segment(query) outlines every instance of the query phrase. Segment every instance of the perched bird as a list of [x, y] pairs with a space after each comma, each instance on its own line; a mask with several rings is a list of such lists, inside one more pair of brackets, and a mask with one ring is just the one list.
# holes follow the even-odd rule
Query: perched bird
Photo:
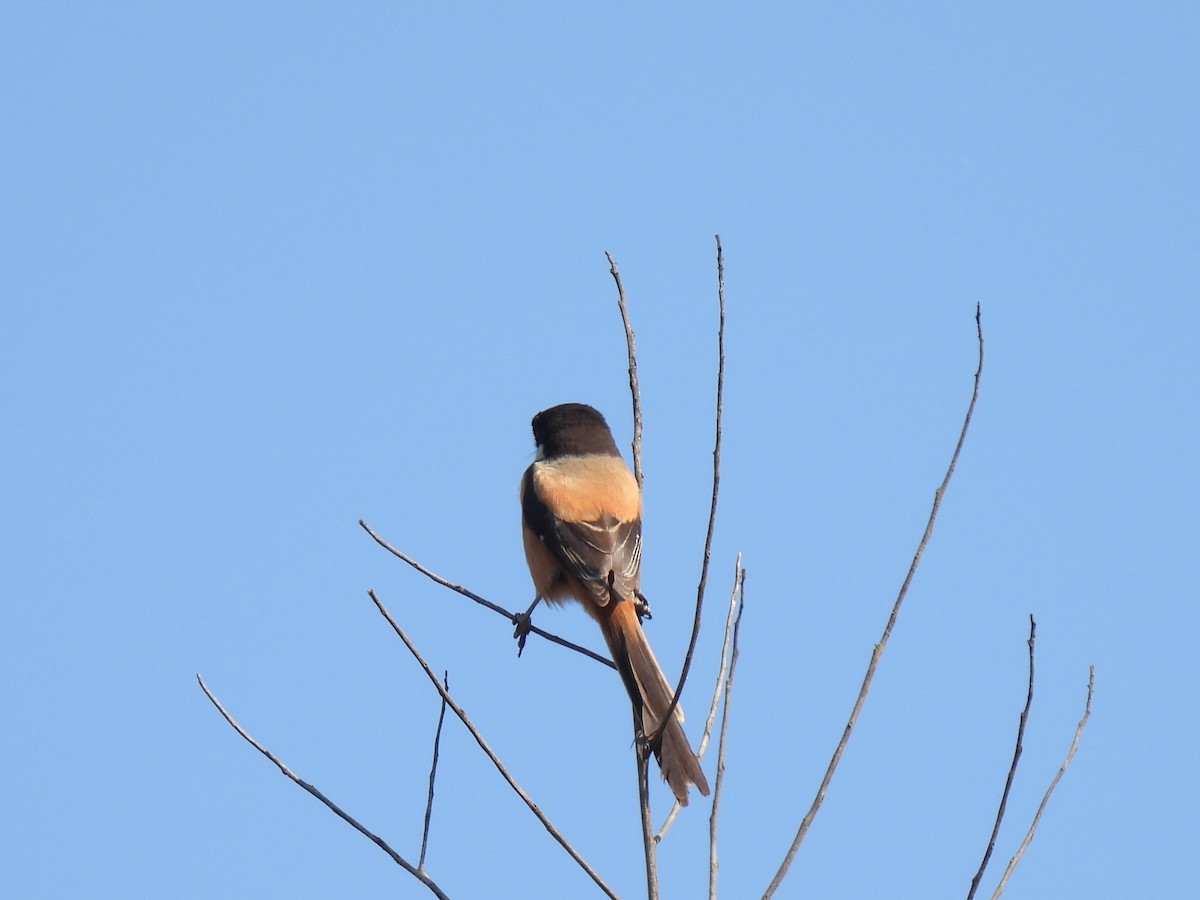
[[538, 413], [531, 422], [538, 455], [522, 476], [521, 493], [524, 550], [537, 595], [551, 602], [578, 601], [597, 622], [627, 690], [643, 734], [652, 739], [662, 731], [655, 752], [663, 777], [680, 803], [686, 805], [689, 784], [708, 796], [709, 785], [682, 728], [683, 715], [678, 706], [664, 728], [664, 719], [674, 694], [651, 649], [640, 622], [641, 493], [637, 482], [622, 459], [603, 416], [591, 406], [573, 403], [556, 406]]

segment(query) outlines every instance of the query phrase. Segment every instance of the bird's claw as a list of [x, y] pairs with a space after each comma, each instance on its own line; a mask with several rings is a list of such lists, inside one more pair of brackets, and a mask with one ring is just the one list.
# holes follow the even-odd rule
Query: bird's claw
[[523, 651], [527, 637], [530, 632], [532, 627], [531, 616], [528, 612], [514, 614], [513, 618], [514, 628], [513, 637], [517, 640], [518, 652], [518, 657], [520, 657]]
[[645, 595], [639, 591], [635, 591], [634, 596], [635, 610], [640, 621], [652, 619], [652, 615], [649, 603]]

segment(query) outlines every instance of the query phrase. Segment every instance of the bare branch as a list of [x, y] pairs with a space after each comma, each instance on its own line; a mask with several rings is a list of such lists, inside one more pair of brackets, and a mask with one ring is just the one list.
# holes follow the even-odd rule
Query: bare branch
[[706, 750], [713, 726], [721, 692], [724, 686], [728, 664], [729, 650], [735, 624], [735, 614], [739, 611], [744, 573], [742, 566], [742, 555], [738, 553], [735, 563], [734, 585], [731, 592], [720, 657], [719, 671], [710, 708], [698, 747], [698, 756], [702, 757]]
[[1023, 738], [1033, 697], [1034, 681], [1034, 657], [1036, 625], [1033, 615], [1030, 614], [1030, 632], [1028, 640], [1029, 670], [1027, 695], [1024, 707], [1019, 718], [1015, 749], [988, 844], [979, 867], [971, 882], [967, 900], [972, 900], [976, 892], [994, 849], [998, 833], [1004, 817], [1007, 801], [1023, 749]]
[[625, 332], [627, 349], [629, 382], [632, 400], [633, 420], [632, 459], [634, 476], [639, 488], [643, 486], [643, 477], [641, 453], [643, 422], [636, 359], [635, 338], [628, 311], [624, 287], [616, 263], [611, 254], [606, 251], [605, 255], [610, 265], [610, 272], [615, 282], [618, 293], [618, 304]]
[[286, 777], [316, 798], [335, 814], [374, 843], [410, 874], [427, 887], [437, 897], [447, 900], [447, 896], [420, 865], [413, 866], [393, 849], [381, 838], [367, 829], [325, 796], [322, 792], [296, 775], [270, 751], [248, 734], [233, 718], [209, 689], [201, 676], [197, 674], [197, 680], [204, 693], [232, 728], [245, 740], [275, 765]]
[[[439, 757], [440, 739], [445, 717], [446, 705], [444, 698], [440, 704], [438, 720], [435, 732], [429, 778], [427, 801], [424, 818], [422, 838], [418, 865], [423, 868], [427, 851], [437, 767]], [[448, 670], [444, 672], [443, 683], [448, 692]]]
[[616, 900], [616, 895], [541, 811], [535, 802], [514, 779], [460, 706], [456, 703], [447, 690], [438, 680], [434, 672], [411, 641], [373, 591], [369, 589], [368, 594], [380, 612], [419, 664], [444, 701], [460, 720], [502, 776], [551, 835], [588, 875], [607, 896]]
[[[634, 748], [637, 770], [640, 816], [646, 872], [648, 900], [658, 900], [659, 894], [656, 853], [656, 839], [653, 835], [649, 796], [649, 744], [644, 740], [634, 740]], [[641, 717], [635, 710], [634, 715], [634, 730], [636, 735], [641, 735]]]
[[1077, 726], [1069, 749], [1064, 760], [1047, 789], [1039, 805], [1029, 829], [1017, 851], [1009, 862], [991, 899], [996, 900], [1001, 896], [1012, 873], [1032, 840], [1044, 810], [1052, 793], [1072, 760], [1077, 748], [1084, 728], [1090, 716], [1094, 685], [1094, 666], [1089, 666], [1089, 674], [1084, 712]]
[[[382, 547], [433, 581], [478, 603], [510, 620], [514, 625], [518, 624], [521, 617], [520, 613], [511, 612], [463, 587], [439, 576], [406, 554], [387, 543], [362, 520], [357, 523]], [[593, 651], [529, 624], [528, 631], [566, 648], [575, 651], [607, 666], [615, 669], [614, 663], [607, 658]]]
[[[729, 648], [734, 625], [734, 618], [739, 606], [741, 567], [741, 554], [738, 554], [735, 565], [734, 585], [731, 593], [723, 635], [718, 674], [714, 684], [714, 689], [703, 731], [697, 747], [697, 756], [702, 759], [708, 746], [725, 682], [728, 663]], [[682, 808], [681, 804], [676, 800], [664, 822], [655, 836], [655, 841], [660, 842]]]
[[977, 328], [978, 360], [973, 390], [956, 445], [943, 479], [936, 491], [925, 529], [880, 639], [874, 648], [860, 690], [841, 738], [834, 752], [813, 802], [804, 817], [782, 863], [764, 894], [764, 900], [772, 896], [785, 876], [811, 824], [821, 805], [867, 696], [879, 661], [893, 630], [902, 604], [932, 533], [940, 506], [956, 466], [971, 420], [978, 396], [984, 357], [984, 346], [980, 308], [977, 303], [975, 318]]
[[739, 651], [740, 622], [744, 608], [744, 585], [745, 571], [740, 567], [740, 555], [735, 578], [735, 593], [738, 597], [737, 612], [733, 630], [732, 651], [728, 677], [725, 682], [725, 698], [722, 712], [716, 772], [714, 781], [712, 806], [709, 822], [710, 841], [709, 852], [709, 900], [716, 900], [717, 892], [717, 876], [719, 867], [717, 853], [717, 829], [720, 801], [722, 795], [725, 760], [727, 731], [734, 680]]
[[718, 332], [718, 363], [716, 385], [715, 433], [713, 455], [713, 473], [710, 509], [691, 635], [681, 672], [672, 701], [664, 717], [664, 722], [669, 721], [677, 706], [690, 669], [699, 633], [708, 571], [711, 555], [711, 545], [714, 532], [720, 481], [720, 458], [722, 434], [723, 394], [725, 359], [724, 345], [725, 323], [724, 274], [723, 253], [720, 236], [715, 235], [716, 251], [719, 323]]

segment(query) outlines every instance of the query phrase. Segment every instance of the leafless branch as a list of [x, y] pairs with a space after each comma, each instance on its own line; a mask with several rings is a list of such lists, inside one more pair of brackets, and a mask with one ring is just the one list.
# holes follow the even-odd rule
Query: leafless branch
[[275, 765], [286, 777], [313, 796], [339, 817], [374, 843], [410, 874], [428, 888], [437, 897], [447, 900], [447, 896], [426, 872], [421, 865], [413, 866], [377, 835], [370, 831], [329, 799], [314, 786], [301, 779], [270, 751], [247, 733], [227, 711], [207, 686], [201, 676], [197, 674], [198, 683], [205, 694], [231, 727], [245, 740]]
[[936, 491], [925, 529], [880, 639], [874, 648], [859, 692], [842, 736], [836, 747], [813, 802], [804, 817], [783, 861], [764, 894], [764, 900], [772, 896], [785, 876], [811, 824], [821, 805], [867, 696], [879, 661], [893, 630], [902, 604], [932, 533], [940, 506], [956, 466], [971, 420], [978, 396], [983, 365], [984, 347], [980, 308], [977, 303], [975, 315], [977, 329], [978, 361], [971, 398], [963, 422], [958, 440], [943, 479]]
[[[734, 585], [731, 594], [723, 634], [719, 666], [709, 710], [701, 737], [697, 747], [697, 756], [702, 759], [706, 751], [712, 731], [725, 682], [728, 664], [729, 649], [740, 595], [741, 554], [738, 555], [735, 565]], [[660, 842], [682, 808], [681, 804], [676, 800], [664, 822], [655, 836], [655, 841]]]
[[1028, 640], [1029, 670], [1027, 695], [1024, 707], [1019, 718], [1015, 749], [1004, 787], [988, 844], [979, 867], [971, 882], [967, 900], [972, 900], [976, 892], [994, 850], [996, 839], [1004, 817], [1007, 801], [1023, 749], [1023, 738], [1033, 697], [1034, 683], [1034, 656], [1036, 629], [1036, 623], [1031, 613], [1030, 618], [1030, 631]]
[[725, 360], [724, 336], [725, 332], [724, 264], [720, 236], [716, 235], [717, 290], [719, 319], [718, 336], [718, 361], [716, 383], [715, 433], [713, 455], [713, 473], [710, 509], [691, 635], [681, 672], [671, 703], [663, 719], [664, 723], [669, 721], [677, 706], [689, 673], [699, 633], [716, 516], [720, 481], [720, 459], [722, 436], [723, 395]]
[[711, 734], [721, 693], [724, 686], [729, 657], [729, 650], [735, 622], [735, 616], [740, 608], [741, 593], [744, 574], [742, 567], [742, 556], [739, 552], [736, 559], [734, 578], [723, 636], [718, 676], [705, 725], [698, 747], [698, 756], [704, 756]]
[[[516, 626], [522, 614], [509, 611], [463, 587], [439, 576], [406, 554], [392, 546], [383, 539], [362, 520], [357, 523], [383, 548], [435, 582], [474, 601], [479, 604], [503, 616]], [[583, 647], [537, 627], [529, 625], [528, 631], [568, 649], [573, 650], [607, 666], [615, 669], [614, 663], [607, 658], [587, 648]]]
[[631, 449], [634, 475], [640, 490], [643, 484], [643, 475], [641, 453], [643, 422], [636, 360], [635, 337], [627, 307], [625, 290], [615, 261], [610, 253], [606, 251], [605, 255], [610, 265], [610, 272], [615, 282], [618, 293], [618, 304], [626, 337], [629, 381], [632, 400], [633, 428], [633, 436]]
[[551, 835], [588, 875], [607, 896], [616, 900], [617, 896], [541, 811], [537, 805], [511, 775], [463, 710], [454, 700], [417, 649], [373, 591], [369, 590], [368, 595], [420, 666], [443, 700], [461, 721], [501, 775]]
[[[640, 815], [646, 873], [648, 900], [658, 900], [659, 894], [656, 853], [656, 840], [653, 834], [649, 796], [649, 744], [643, 740], [633, 742], [637, 769]], [[635, 711], [634, 718], [635, 735], [641, 733], [640, 716]]]
[[[633, 429], [631, 453], [634, 476], [640, 492], [644, 481], [641, 456], [643, 423], [637, 368], [635, 336], [629, 315], [625, 291], [617, 265], [611, 253], [605, 252], [618, 293], [618, 304], [626, 339], [629, 381], [632, 405]], [[636, 760], [640, 821], [642, 832], [648, 899], [658, 899], [658, 883], [655, 839], [653, 835], [649, 797], [648, 765], [649, 745], [642, 737], [641, 717], [634, 712], [634, 751]]]
[[1046, 791], [1039, 805], [1028, 831], [1017, 851], [1009, 862], [991, 899], [996, 900], [1001, 896], [1012, 873], [1032, 840], [1044, 810], [1052, 793], [1072, 760], [1077, 748], [1084, 728], [1090, 716], [1094, 685], [1094, 666], [1089, 666], [1089, 674], [1084, 712], [1078, 724], [1068, 751], [1065, 758]]
[[[439, 715], [435, 732], [429, 778], [428, 792], [423, 825], [422, 839], [418, 866], [423, 868], [427, 850], [434, 795], [435, 781], [439, 756], [440, 738], [444, 722], [446, 707], [446, 703], [444, 699], [440, 703]], [[444, 688], [449, 692], [448, 671], [445, 671], [443, 679]]]
[[736, 666], [739, 654], [739, 640], [741, 616], [744, 609], [744, 585], [745, 571], [740, 567], [740, 556], [735, 578], [735, 594], [738, 598], [737, 613], [733, 628], [732, 649], [728, 677], [725, 681], [725, 698], [721, 716], [721, 726], [718, 747], [717, 765], [714, 782], [712, 806], [709, 822], [709, 900], [716, 900], [717, 892], [718, 859], [717, 852], [717, 829], [724, 777], [727, 732]]

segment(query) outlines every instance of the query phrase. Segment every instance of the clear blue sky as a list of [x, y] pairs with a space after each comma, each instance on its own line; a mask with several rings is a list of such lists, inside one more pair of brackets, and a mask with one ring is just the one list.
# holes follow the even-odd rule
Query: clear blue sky
[[[359, 517], [436, 570], [511, 608], [531, 599], [518, 536], [517, 480], [532, 456], [531, 414], [573, 399], [606, 410], [624, 448], [630, 436], [623, 342], [604, 250], [619, 260], [638, 332], [646, 426], [645, 590], [655, 604], [650, 636], [669, 672], [680, 664], [697, 580], [709, 490], [715, 316], [714, 233], [725, 240], [729, 313], [726, 446], [708, 613], [686, 707], [697, 734], [736, 552], [749, 572], [721, 833], [723, 897], [759, 896], [816, 789], [922, 528], [968, 401], [975, 360], [974, 304], [982, 303], [988, 357], [978, 414], [934, 537], [837, 778], [780, 897], [964, 897], [991, 825], [1025, 691], [1028, 614], [1038, 616], [1037, 691], [1023, 758], [988, 888], [1015, 848], [1081, 714], [1088, 664], [1096, 664], [1095, 713], [1006, 897], [1180, 897], [1194, 889], [1197, 780], [1197, 399], [1200, 15], [1192, 4], [967, 3], [831, 5], [313, 4], [7, 3], [0, 19], [0, 315], [0, 548], [5, 858], [0, 893], [10, 897], [425, 897], [425, 890], [238, 739], [197, 690], [198, 671], [252, 734], [403, 852], [416, 853], [437, 698], [365, 596], [375, 587], [538, 802], [624, 897], [642, 891], [626, 697], [609, 671], [541, 642], [516, 659], [505, 622], [413, 574], [358, 530]], [[589, 884], [494, 774], [459, 726], [447, 723], [429, 869], [453, 897], [591, 897]], [[698, 803], [661, 847], [665, 898], [700, 897], [708, 826]], [[598, 647], [593, 627], [578, 610], [546, 611], [538, 623]]]

